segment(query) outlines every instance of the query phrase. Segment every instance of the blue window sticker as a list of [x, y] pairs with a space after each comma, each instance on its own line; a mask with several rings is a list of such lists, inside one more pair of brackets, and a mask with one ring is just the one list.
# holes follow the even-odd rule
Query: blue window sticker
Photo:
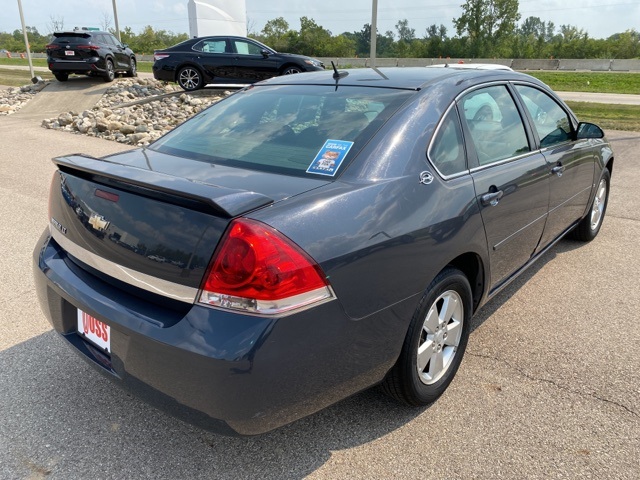
[[334, 176], [338, 170], [340, 166], [353, 144], [353, 142], [347, 141], [329, 139], [325, 143], [316, 156], [306, 171], [307, 173], [311, 173], [329, 176]]

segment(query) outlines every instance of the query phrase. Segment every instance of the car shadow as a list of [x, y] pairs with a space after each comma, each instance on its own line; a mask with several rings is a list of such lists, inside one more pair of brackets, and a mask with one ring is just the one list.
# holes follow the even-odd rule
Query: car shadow
[[365, 391], [313, 415], [266, 434], [254, 437], [224, 437], [192, 426], [163, 413], [118, 388], [97, 373], [68, 348], [55, 332], [51, 331], [0, 352], [0, 435], [6, 441], [7, 449], [0, 449], [0, 463], [12, 478], [25, 478], [44, 471], [61, 478], [101, 477], [94, 457], [99, 454], [101, 468], [108, 468], [110, 478], [303, 478], [322, 466], [331, 456], [331, 452], [369, 443], [405, 425], [429, 408], [411, 408], [400, 405], [375, 388]]
[[558, 254], [566, 253], [584, 246], [584, 242], [575, 241], [567, 239], [562, 239], [548, 251], [544, 254], [524, 272], [518, 276], [515, 280], [493, 298], [476, 312], [472, 320], [470, 331], [472, 333], [497, 311], [524, 285], [533, 277], [549, 262], [556, 258]]

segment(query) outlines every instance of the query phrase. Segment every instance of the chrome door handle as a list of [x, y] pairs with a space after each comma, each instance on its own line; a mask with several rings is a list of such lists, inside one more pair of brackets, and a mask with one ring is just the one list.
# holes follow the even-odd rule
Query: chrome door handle
[[487, 206], [496, 206], [499, 202], [502, 197], [503, 197], [504, 193], [502, 190], [495, 192], [487, 193], [481, 196], [481, 201], [482, 205]]

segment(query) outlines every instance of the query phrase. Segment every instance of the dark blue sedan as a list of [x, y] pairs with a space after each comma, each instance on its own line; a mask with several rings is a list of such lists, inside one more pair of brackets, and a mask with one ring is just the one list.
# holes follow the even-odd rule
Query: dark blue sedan
[[185, 420], [222, 433], [254, 435], [282, 426], [376, 384], [407, 405], [421, 406], [437, 400], [451, 382], [463, 357], [473, 313], [567, 234], [581, 241], [593, 240], [603, 225], [614, 155], [600, 127], [578, 121], [566, 105], [543, 84], [529, 76], [509, 71], [465, 70], [443, 67], [322, 72], [275, 78], [243, 90], [208, 108], [148, 147], [99, 159], [77, 155], [57, 158], [50, 198], [50, 222], [34, 252], [35, 279], [41, 307], [62, 339], [105, 376], [153, 404]]

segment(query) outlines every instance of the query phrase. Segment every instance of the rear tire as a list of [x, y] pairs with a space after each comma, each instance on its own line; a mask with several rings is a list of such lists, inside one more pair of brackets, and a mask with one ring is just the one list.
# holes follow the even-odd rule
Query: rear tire
[[462, 359], [468, 339], [472, 312], [472, 293], [468, 278], [460, 271], [453, 268], [446, 268], [429, 285], [415, 312], [405, 339], [400, 357], [383, 382], [382, 387], [387, 394], [402, 402], [412, 406], [423, 406], [434, 402], [446, 389], [453, 379]]
[[610, 188], [611, 176], [609, 170], [605, 168], [602, 173], [595, 195], [588, 213], [570, 233], [569, 237], [579, 241], [588, 242], [593, 240], [598, 234], [605, 216]]
[[64, 82], [68, 80], [69, 75], [66, 73], [54, 73], [55, 78], [59, 81], [62, 82]]
[[127, 78], [128, 77], [137, 77], [138, 73], [137, 72], [137, 64], [136, 59], [132, 57], [130, 60], [130, 65], [129, 69], [126, 73]]
[[203, 76], [199, 69], [191, 66], [187, 66], [182, 68], [178, 71], [177, 78], [177, 82], [180, 86], [182, 88], [187, 91], [193, 91], [204, 87], [204, 81]]
[[115, 71], [113, 61], [107, 58], [106, 63], [106, 70], [104, 76], [105, 83], [106, 82], [112, 82], [115, 78]]

